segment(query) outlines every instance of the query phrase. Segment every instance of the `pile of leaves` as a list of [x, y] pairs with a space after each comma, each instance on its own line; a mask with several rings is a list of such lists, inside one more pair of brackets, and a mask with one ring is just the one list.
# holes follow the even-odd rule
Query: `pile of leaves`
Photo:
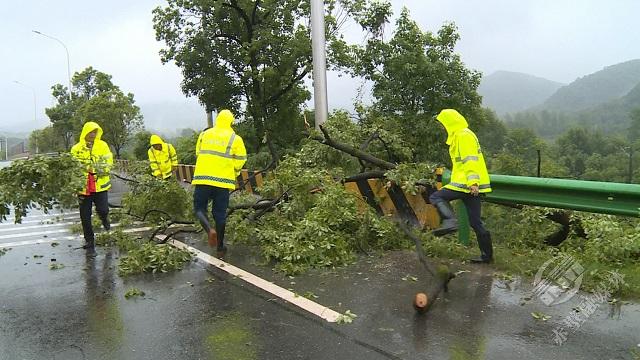
[[116, 246], [121, 252], [128, 252], [132, 250], [136, 249], [142, 246], [142, 239], [138, 238], [126, 233], [119, 229], [108, 232], [100, 233], [96, 235], [95, 243], [97, 246], [110, 247]]
[[146, 295], [145, 292], [137, 288], [130, 288], [125, 292], [124, 297], [127, 299], [133, 298], [135, 297], [142, 296], [142, 297]]
[[[271, 212], [255, 213], [251, 210], [235, 211], [228, 220], [229, 235], [236, 241], [259, 245], [266, 260], [275, 262], [275, 268], [289, 274], [296, 274], [312, 268], [341, 266], [352, 262], [357, 254], [394, 249], [408, 248], [412, 243], [398, 226], [395, 219], [380, 216], [357, 195], [347, 191], [341, 180], [362, 171], [376, 170], [345, 153], [314, 140], [308, 139], [297, 153], [288, 156], [269, 174], [264, 186], [258, 190], [266, 198], [281, 199]], [[324, 126], [333, 140], [355, 148], [365, 148], [368, 153], [386, 160], [393, 157], [405, 159], [408, 155], [403, 143], [383, 129], [375, 129], [365, 124], [355, 123], [345, 112], [335, 112]], [[414, 194], [421, 190], [416, 183], [434, 183], [433, 165], [424, 163], [404, 163], [387, 172], [377, 171], [385, 175], [387, 184], [397, 183], [406, 191]]]
[[117, 247], [119, 251], [126, 254], [120, 260], [118, 268], [118, 272], [120, 276], [126, 276], [144, 273], [163, 273], [182, 269], [186, 263], [192, 260], [193, 256], [190, 252], [172, 247], [164, 244], [156, 244], [124, 232], [120, 229], [107, 232], [99, 233], [96, 237], [96, 246]]
[[174, 179], [166, 180], [161, 180], [151, 175], [148, 161], [130, 161], [126, 163], [119, 163], [117, 167], [117, 177], [125, 181], [129, 190], [122, 198], [122, 208], [112, 214], [111, 219], [118, 222], [123, 226], [127, 226], [136, 221], [166, 229], [170, 225], [177, 223], [186, 225], [190, 224], [198, 226], [192, 211], [192, 192]]
[[259, 245], [265, 258], [276, 262], [276, 268], [288, 274], [300, 273], [310, 268], [339, 266], [347, 264], [354, 260], [356, 252], [365, 252], [409, 247], [409, 242], [391, 219], [379, 216], [354, 194], [348, 192], [335, 176], [343, 171], [338, 168], [332, 168], [332, 172], [313, 166], [305, 158], [308, 149], [304, 149], [300, 154], [286, 158], [270, 176], [264, 187], [260, 189], [261, 193], [270, 198], [284, 198], [272, 212], [267, 212], [255, 221], [246, 221], [249, 211], [235, 212], [228, 220], [229, 233], [235, 241], [255, 244]]
[[[617, 272], [623, 275], [627, 286], [619, 289], [621, 295], [636, 297], [640, 294], [640, 220], [608, 215], [574, 212], [570, 215], [573, 224], [579, 224], [580, 230], [572, 225], [568, 238], [558, 246], [550, 246], [543, 243], [546, 237], [560, 229], [560, 225], [548, 220], [546, 215], [557, 210], [548, 208], [526, 207], [517, 211], [497, 205], [487, 205], [482, 208], [488, 229], [492, 232], [496, 257], [496, 267], [510, 273], [531, 276], [535, 275], [541, 265], [552, 258], [561, 254], [570, 256], [586, 270], [581, 289], [586, 290], [596, 289], [599, 283], [611, 272]], [[465, 258], [461, 251], [454, 251], [449, 254], [451, 258]]]
[[191, 261], [193, 256], [190, 252], [172, 247], [172, 246], [164, 244], [145, 243], [140, 247], [130, 250], [127, 255], [121, 258], [119, 264], [118, 272], [120, 276], [126, 276], [143, 273], [164, 273], [176, 270], [181, 270], [187, 262]]
[[68, 208], [77, 206], [77, 193], [82, 190], [85, 180], [83, 176], [82, 165], [69, 154], [61, 154], [57, 156], [37, 156], [33, 158], [13, 162], [11, 166], [0, 169], [0, 221], [6, 220], [12, 207], [14, 211], [14, 221], [19, 224], [31, 208], [40, 208], [46, 212], [55, 208]]
[[581, 222], [587, 236], [586, 241], [579, 243], [575, 241], [567, 243], [567, 248], [572, 248], [584, 256], [602, 263], [621, 266], [627, 264], [640, 264], [640, 221], [633, 219], [624, 219], [609, 215], [600, 215], [590, 214], [582, 216]]
[[130, 191], [122, 198], [123, 205], [131, 215], [141, 218], [148, 222], [155, 223], [172, 220], [185, 221], [193, 221], [192, 208], [192, 196], [191, 192], [183, 187], [177, 181], [171, 180], [167, 181], [161, 180], [148, 174], [146, 168], [138, 168], [145, 162], [141, 162], [129, 169], [127, 176], [134, 180], [128, 183]]

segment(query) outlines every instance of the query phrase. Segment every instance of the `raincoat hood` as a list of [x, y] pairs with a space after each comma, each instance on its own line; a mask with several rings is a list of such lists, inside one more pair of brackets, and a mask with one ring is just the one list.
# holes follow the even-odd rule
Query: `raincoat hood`
[[160, 145], [164, 144], [164, 143], [161, 137], [157, 135], [151, 135], [150, 140], [150, 145], [154, 145], [158, 144]]
[[87, 135], [91, 132], [95, 130], [97, 130], [96, 136], [94, 140], [94, 143], [100, 142], [103, 132], [102, 128], [96, 123], [91, 121], [85, 123], [82, 129], [80, 136], [79, 142], [84, 144], [86, 141], [85, 139]]
[[234, 121], [234, 117], [231, 111], [227, 110], [223, 110], [218, 113], [216, 120], [215, 127], [220, 128], [231, 128], [231, 125]]
[[444, 109], [438, 114], [436, 118], [445, 128], [447, 132], [447, 137], [446, 144], [449, 145], [452, 143], [454, 134], [459, 131], [468, 127], [468, 124], [465, 118], [457, 111], [453, 109]]

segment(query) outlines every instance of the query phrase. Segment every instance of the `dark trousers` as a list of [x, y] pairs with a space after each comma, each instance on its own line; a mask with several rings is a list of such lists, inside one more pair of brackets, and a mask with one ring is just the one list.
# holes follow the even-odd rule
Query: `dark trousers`
[[481, 201], [480, 196], [474, 196], [468, 193], [450, 190], [442, 187], [442, 189], [435, 192], [430, 195], [429, 199], [432, 204], [443, 202], [449, 202], [453, 200], [462, 200], [466, 208], [470, 225], [475, 232], [478, 238], [489, 233], [488, 232], [483, 225], [481, 218]]
[[230, 195], [230, 191], [229, 189], [206, 185], [195, 185], [194, 194], [194, 210], [195, 214], [205, 231], [208, 233], [211, 228], [207, 216], [208, 204], [210, 200], [213, 202], [212, 213], [215, 223], [219, 248], [223, 247], [226, 220], [226, 212], [228, 207]]
[[93, 193], [89, 195], [79, 195], [79, 205], [80, 215], [85, 241], [89, 244], [93, 244], [95, 238], [91, 220], [92, 212], [92, 205], [95, 204], [96, 210], [101, 220], [103, 225], [106, 230], [110, 230], [110, 224], [108, 218], [109, 211], [108, 200], [108, 191], [103, 191], [101, 192]]

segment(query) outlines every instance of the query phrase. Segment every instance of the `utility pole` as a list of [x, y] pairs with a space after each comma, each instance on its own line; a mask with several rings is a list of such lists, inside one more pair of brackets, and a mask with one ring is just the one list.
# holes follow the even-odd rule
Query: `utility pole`
[[63, 46], [65, 50], [67, 58], [68, 87], [69, 95], [69, 101], [73, 100], [72, 99], [72, 87], [71, 78], [70, 65], [70, 61], [69, 52], [67, 46], [60, 40], [59, 39], [36, 30], [32, 30], [33, 32], [37, 34], [48, 38], [54, 40]]
[[8, 138], [6, 135], [4, 139], [5, 157], [5, 161], [6, 161], [10, 160], [8, 158]]
[[206, 110], [207, 123], [208, 128], [214, 127], [213, 126], [213, 115], [211, 110]]
[[629, 159], [628, 178], [628, 183], [632, 183], [633, 181], [633, 155], [634, 149], [632, 144], [629, 149]]
[[326, 76], [325, 24], [324, 17], [324, 0], [311, 0], [311, 19], [312, 41], [313, 72], [314, 94], [315, 122], [315, 128], [319, 131], [319, 127], [328, 119], [327, 81]]

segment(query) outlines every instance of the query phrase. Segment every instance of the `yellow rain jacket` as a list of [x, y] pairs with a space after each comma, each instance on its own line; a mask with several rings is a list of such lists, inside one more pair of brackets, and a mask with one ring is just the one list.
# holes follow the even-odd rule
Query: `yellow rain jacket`
[[235, 134], [231, 126], [234, 120], [233, 114], [228, 110], [222, 110], [217, 116], [215, 126], [202, 132], [199, 136], [196, 146], [196, 153], [197, 159], [192, 184], [197, 185], [208, 185], [222, 188], [235, 189], [236, 185], [235, 180], [247, 159], [245, 146], [241, 137]]
[[[84, 173], [85, 178], [89, 178], [89, 174], [93, 174], [96, 184], [96, 192], [108, 191], [111, 187], [109, 174], [113, 164], [113, 156], [107, 143], [102, 140], [103, 131], [97, 123], [93, 122], [88, 122], [84, 124], [78, 143], [71, 148], [71, 154], [85, 166]], [[93, 130], [97, 130], [93, 145], [91, 149], [88, 148], [85, 138]], [[88, 195], [86, 184], [81, 194]]]
[[453, 166], [451, 177], [451, 182], [443, 187], [456, 191], [470, 193], [470, 186], [476, 184], [478, 185], [480, 193], [484, 193], [491, 192], [490, 181], [485, 162], [478, 139], [474, 133], [468, 128], [468, 124], [464, 117], [454, 109], [443, 109], [437, 117], [437, 120], [444, 125], [448, 136], [446, 142], [449, 146], [449, 152]]
[[[148, 156], [151, 168], [154, 176], [162, 179], [166, 179], [172, 176], [172, 168], [178, 165], [177, 156], [176, 152], [172, 144], [166, 143], [157, 135], [152, 135], [150, 138], [150, 144], [151, 146], [148, 150]], [[154, 149], [153, 145], [161, 145], [162, 149], [158, 151]]]

